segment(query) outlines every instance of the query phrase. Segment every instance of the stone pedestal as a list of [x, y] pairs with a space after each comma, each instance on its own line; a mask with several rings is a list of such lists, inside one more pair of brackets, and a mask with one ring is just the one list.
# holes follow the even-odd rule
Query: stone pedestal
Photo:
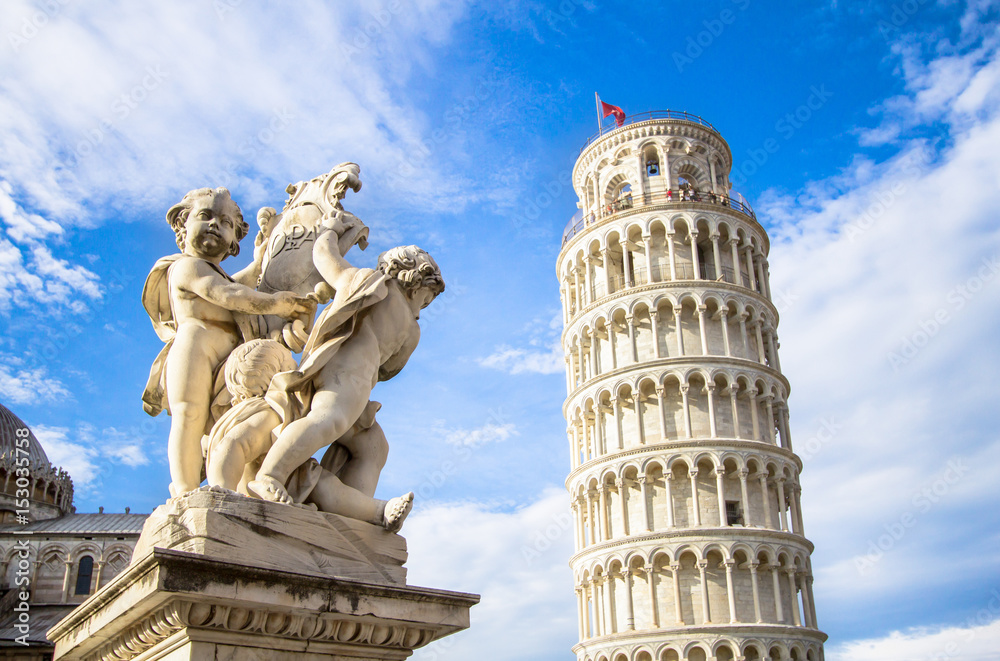
[[[469, 626], [469, 609], [480, 600], [477, 595], [406, 586], [401, 577], [405, 550], [401, 537], [338, 517], [244, 498], [238, 495], [197, 492], [162, 506], [149, 518], [131, 566], [49, 631], [48, 637], [56, 643], [56, 661], [328, 661], [405, 659], [418, 647]], [[303, 530], [309, 542], [286, 535], [294, 530]], [[287, 553], [283, 543], [293, 545]], [[326, 537], [317, 531], [326, 527]]]

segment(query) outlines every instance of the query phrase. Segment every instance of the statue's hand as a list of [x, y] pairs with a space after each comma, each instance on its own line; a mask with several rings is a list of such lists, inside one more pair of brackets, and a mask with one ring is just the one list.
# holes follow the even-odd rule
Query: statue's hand
[[301, 318], [308, 318], [315, 314], [316, 306], [316, 302], [305, 296], [299, 296], [291, 292], [277, 292], [273, 294], [274, 302], [271, 312], [286, 319]]

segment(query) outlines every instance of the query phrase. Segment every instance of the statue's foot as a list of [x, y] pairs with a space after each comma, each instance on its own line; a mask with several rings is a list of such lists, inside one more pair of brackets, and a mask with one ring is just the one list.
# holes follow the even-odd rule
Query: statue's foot
[[245, 497], [245, 496], [237, 491], [232, 490], [224, 487], [220, 485], [208, 485], [200, 489], [202, 489], [213, 493], [217, 493], [225, 495], [236, 495], [240, 496]]
[[252, 492], [257, 494], [261, 499], [284, 504], [293, 505], [294, 501], [280, 482], [269, 476], [265, 475], [260, 477], [247, 483], [247, 488]]
[[394, 533], [398, 532], [401, 528], [405, 519], [411, 510], [413, 505], [414, 493], [410, 492], [402, 496], [387, 501], [383, 517], [383, 526], [388, 531]]

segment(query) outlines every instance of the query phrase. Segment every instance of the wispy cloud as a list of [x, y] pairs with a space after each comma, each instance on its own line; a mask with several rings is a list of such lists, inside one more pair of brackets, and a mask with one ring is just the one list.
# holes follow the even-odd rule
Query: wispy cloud
[[485, 367], [502, 371], [512, 375], [525, 373], [554, 374], [562, 372], [565, 368], [564, 356], [559, 340], [562, 323], [561, 314], [550, 318], [533, 320], [519, 334], [527, 339], [522, 346], [499, 345], [491, 355], [477, 359], [478, 364]]
[[112, 427], [98, 429], [86, 423], [73, 428], [43, 425], [32, 425], [32, 429], [53, 465], [64, 468], [72, 477], [76, 488], [86, 493], [99, 488], [101, 476], [118, 464], [133, 468], [149, 464], [150, 460], [146, 452], [144, 438], [133, 433]]
[[73, 398], [72, 394], [60, 379], [49, 375], [46, 367], [25, 368], [20, 360], [5, 356], [0, 356], [0, 399], [13, 404], [22, 404], [51, 403]]

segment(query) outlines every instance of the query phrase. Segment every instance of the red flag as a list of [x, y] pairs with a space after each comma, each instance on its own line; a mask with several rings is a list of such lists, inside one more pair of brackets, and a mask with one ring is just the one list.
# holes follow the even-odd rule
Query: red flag
[[603, 118], [613, 114], [617, 127], [621, 127], [624, 123], [625, 119], [625, 113], [620, 107], [605, 103], [604, 100], [600, 101], [603, 114]]

